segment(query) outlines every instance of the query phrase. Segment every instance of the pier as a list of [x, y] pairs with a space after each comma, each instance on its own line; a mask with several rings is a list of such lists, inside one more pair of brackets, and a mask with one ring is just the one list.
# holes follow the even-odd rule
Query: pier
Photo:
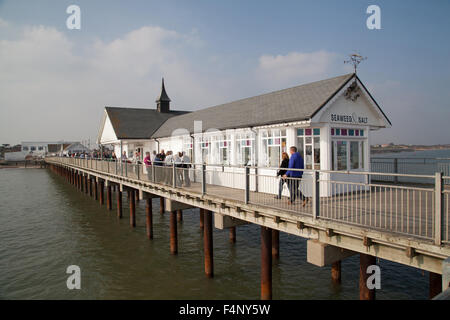
[[[146, 165], [92, 159], [62, 158], [55, 157], [45, 159], [49, 167], [83, 192], [92, 194], [95, 199], [104, 204], [104, 186], [107, 190], [106, 207], [111, 210], [111, 190], [117, 191], [117, 217], [122, 218], [122, 192], [127, 191], [130, 204], [130, 226], [135, 228], [135, 202], [142, 199], [146, 200], [146, 226], [148, 239], [153, 238], [151, 198], [161, 198], [161, 213], [170, 212], [170, 253], [181, 254], [178, 250], [177, 220], [182, 219], [183, 209], [200, 208], [200, 226], [204, 234], [204, 264], [206, 277], [214, 278], [213, 228], [230, 229], [230, 242], [236, 241], [236, 228], [249, 223], [261, 226], [261, 299], [272, 299], [272, 260], [283, 254], [279, 233], [284, 232], [308, 239], [307, 251], [307, 261], [318, 266], [332, 265], [331, 280], [336, 283], [340, 283], [341, 261], [353, 255], [360, 255], [360, 299], [375, 299], [375, 290], [367, 288], [367, 267], [376, 264], [377, 257], [430, 272], [430, 299], [447, 288], [449, 284], [442, 284], [443, 262], [450, 256], [449, 207], [450, 189], [445, 187], [450, 178], [441, 174], [416, 176], [433, 181], [430, 186], [421, 186], [386, 183], [371, 181], [373, 176], [393, 176], [389, 174], [370, 172], [336, 172], [324, 170], [304, 170], [312, 179], [305, 180], [303, 193], [310, 199], [304, 206], [301, 200], [289, 205], [287, 198], [274, 199], [274, 193], [264, 191], [278, 185], [277, 177], [266, 168], [248, 167], [214, 166], [194, 163], [188, 168], [169, 166]], [[190, 176], [191, 183], [185, 184], [182, 177]], [[230, 187], [230, 180], [244, 182]], [[357, 177], [349, 180], [348, 175]]]

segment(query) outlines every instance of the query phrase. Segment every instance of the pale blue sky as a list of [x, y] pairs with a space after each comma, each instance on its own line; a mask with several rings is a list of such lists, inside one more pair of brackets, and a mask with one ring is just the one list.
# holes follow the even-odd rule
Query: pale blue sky
[[[243, 1], [220, 0], [210, 1], [0, 1], [0, 71], [0, 101], [0, 142], [15, 143], [25, 140], [66, 139], [95, 139], [104, 105], [153, 107], [161, 76], [165, 76], [169, 95], [178, 109], [192, 110], [350, 72], [349, 66], [343, 64], [346, 55], [356, 50], [369, 58], [361, 64], [358, 74], [393, 123], [393, 128], [376, 134], [373, 142], [420, 143], [450, 143], [450, 112], [448, 87], [450, 82], [449, 1]], [[81, 30], [68, 30], [65, 25], [67, 7], [72, 3], [81, 7]], [[372, 4], [380, 5], [382, 30], [367, 30], [366, 25], [366, 8]]]

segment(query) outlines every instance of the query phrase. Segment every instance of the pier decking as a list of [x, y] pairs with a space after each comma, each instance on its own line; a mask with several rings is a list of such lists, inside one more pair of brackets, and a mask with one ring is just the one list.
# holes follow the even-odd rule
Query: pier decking
[[[87, 181], [100, 181], [107, 186], [117, 185], [119, 190], [135, 190], [141, 197], [166, 199], [166, 209], [173, 211], [190, 207], [197, 207], [206, 212], [213, 212], [221, 217], [231, 217], [233, 221], [241, 223], [253, 223], [262, 226], [262, 239], [267, 241], [265, 229], [270, 229], [289, 233], [356, 253], [385, 259], [429, 271], [434, 275], [442, 274], [442, 262], [450, 256], [449, 215], [449, 200], [450, 190], [443, 187], [445, 179], [450, 179], [439, 174], [426, 178], [434, 178], [435, 184], [430, 186], [420, 186], [374, 183], [369, 180], [359, 183], [332, 178], [333, 172], [323, 171], [311, 171], [312, 180], [308, 190], [303, 190], [309, 200], [304, 207], [300, 199], [290, 204], [287, 197], [275, 199], [275, 193], [260, 191], [268, 188], [263, 184], [270, 184], [278, 187], [278, 180], [275, 176], [255, 170], [240, 168], [226, 172], [226, 168], [209, 168], [204, 165], [194, 165], [188, 169], [152, 166], [144, 170], [142, 165], [87, 159], [61, 158], [47, 158], [46, 162], [53, 167], [65, 170], [80, 177], [80, 181], [87, 189]], [[230, 187], [228, 181], [236, 177], [245, 182], [242, 186]], [[378, 173], [346, 173], [365, 176]]]

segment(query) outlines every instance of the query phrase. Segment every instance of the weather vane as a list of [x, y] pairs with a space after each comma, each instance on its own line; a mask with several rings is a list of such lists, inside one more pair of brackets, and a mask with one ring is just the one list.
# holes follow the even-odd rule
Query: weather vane
[[349, 55], [349, 60], [344, 61], [344, 63], [350, 63], [353, 65], [354, 69], [354, 73], [356, 74], [357, 68], [360, 62], [361, 62], [367, 59], [367, 57], [364, 57], [357, 53], [354, 53]]

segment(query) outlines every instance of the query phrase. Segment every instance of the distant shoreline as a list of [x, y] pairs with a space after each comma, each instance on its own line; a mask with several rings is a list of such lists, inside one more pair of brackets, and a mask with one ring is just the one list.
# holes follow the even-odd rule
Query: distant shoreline
[[438, 145], [434, 146], [397, 146], [377, 147], [371, 146], [371, 154], [393, 153], [408, 152], [422, 151], [433, 150], [448, 150], [450, 149], [450, 145]]

